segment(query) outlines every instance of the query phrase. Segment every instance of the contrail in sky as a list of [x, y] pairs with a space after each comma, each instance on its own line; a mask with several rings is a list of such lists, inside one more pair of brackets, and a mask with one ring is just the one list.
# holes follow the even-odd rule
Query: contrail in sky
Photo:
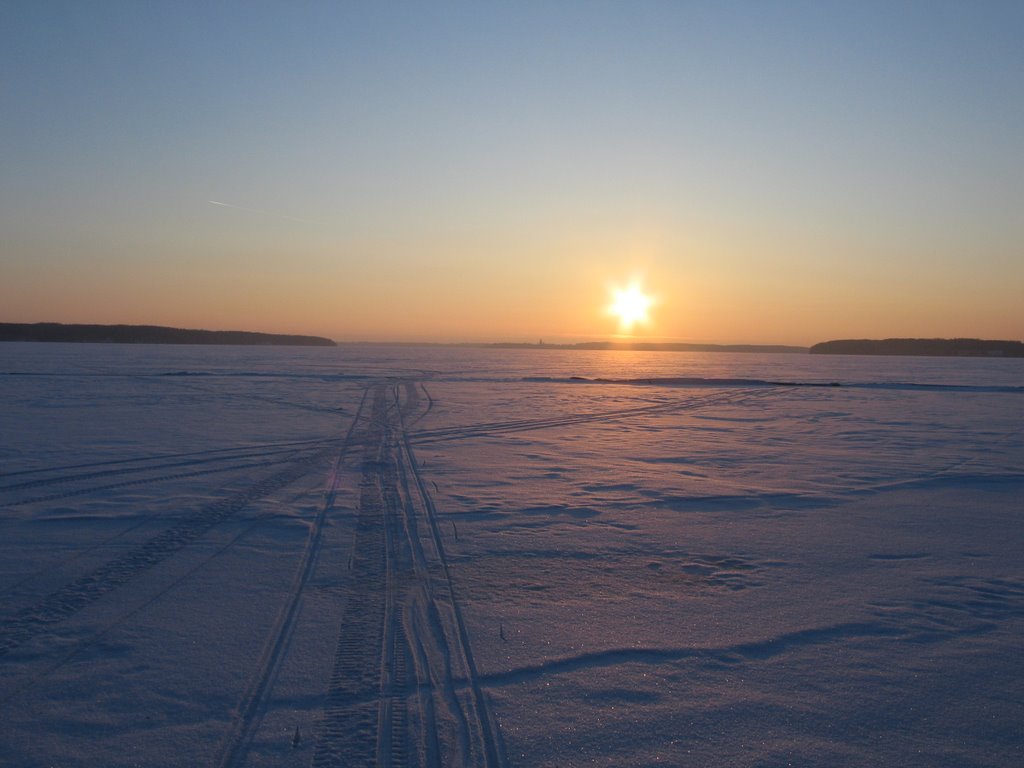
[[208, 203], [218, 206], [226, 207], [244, 211], [258, 214], [283, 218], [302, 223], [312, 223], [307, 220], [283, 214], [260, 210], [212, 200], [208, 200]]

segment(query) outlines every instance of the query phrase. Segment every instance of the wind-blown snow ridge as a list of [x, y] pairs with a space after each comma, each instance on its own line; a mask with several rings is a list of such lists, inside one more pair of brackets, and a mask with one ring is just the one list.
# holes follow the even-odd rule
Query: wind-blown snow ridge
[[[1017, 583], [1008, 583], [999, 587], [965, 585], [975, 594], [989, 599], [984, 614], [973, 602], [953, 601], [935, 601], [919, 609], [944, 608], [955, 611], [970, 610], [977, 614], [976, 621], [959, 627], [946, 624], [939, 629], [921, 620], [929, 618], [927, 614], [902, 616], [903, 621], [886, 620], [842, 623], [799, 630], [756, 641], [716, 647], [647, 647], [615, 648], [556, 659], [503, 671], [481, 675], [480, 682], [490, 686], [504, 686], [528, 682], [536, 678], [633, 663], [657, 665], [669, 661], [693, 659], [731, 665], [753, 660], [763, 661], [803, 647], [858, 640], [895, 640], [913, 643], [930, 643], [947, 636], [976, 634], [992, 628], [986, 620], [995, 615], [1021, 615], [1019, 600], [1024, 591]], [[928, 556], [914, 553], [899, 556], [872, 555], [873, 560], [916, 559]]]
[[850, 622], [786, 633], [765, 640], [720, 647], [658, 648], [654, 647], [616, 648], [557, 659], [482, 676], [482, 681], [489, 685], [500, 686], [520, 683], [539, 677], [630, 663], [655, 664], [686, 659], [701, 659], [730, 664], [739, 663], [745, 659], [768, 659], [800, 646], [825, 644], [839, 640], [906, 637], [907, 633], [903, 630], [876, 622]]

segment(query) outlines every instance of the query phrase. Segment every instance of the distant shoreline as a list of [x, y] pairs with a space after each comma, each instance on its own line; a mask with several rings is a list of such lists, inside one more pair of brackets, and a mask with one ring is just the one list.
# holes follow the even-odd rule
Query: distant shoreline
[[899, 356], [976, 357], [999, 358], [1017, 358], [1024, 357], [1024, 343], [1019, 341], [1001, 340], [987, 340], [968, 338], [940, 339], [890, 338], [880, 340], [858, 339], [836, 340], [819, 343], [809, 349], [809, 354]]
[[1024, 344], [1017, 341], [969, 339], [885, 339], [881, 340], [837, 340], [824, 342], [808, 347], [791, 345], [713, 344], [671, 342], [617, 342], [613, 341], [569, 343], [481, 342], [345, 341], [338, 342], [338, 346], [422, 346], [500, 349], [589, 351], [643, 351], [722, 352], [737, 353], [896, 356], [968, 357], [989, 358], [1024, 358]]
[[264, 333], [241, 331], [217, 331], [186, 329], [160, 326], [134, 325], [108, 325], [41, 323], [30, 324], [0, 323], [0, 341], [19, 342], [98, 343], [182, 345], [186, 344], [207, 345], [288, 346], [336, 346], [334, 341], [323, 337]]
[[846, 339], [821, 342], [810, 347], [790, 345], [623, 341], [600, 341], [569, 343], [487, 342], [369, 341], [338, 341], [318, 336], [237, 331], [217, 331], [160, 326], [42, 323], [0, 323], [0, 342], [116, 343], [120, 344], [281, 346], [333, 347], [346, 346], [444, 347], [494, 349], [592, 351], [699, 352], [837, 355], [963, 357], [994, 358], [1024, 358], [1024, 343], [1014, 340], [889, 338], [885, 339]]

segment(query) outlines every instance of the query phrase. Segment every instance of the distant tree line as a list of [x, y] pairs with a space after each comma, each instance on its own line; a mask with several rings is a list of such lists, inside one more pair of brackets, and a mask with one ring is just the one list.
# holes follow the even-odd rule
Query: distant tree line
[[999, 340], [987, 340], [968, 338], [941, 339], [889, 338], [891, 339], [873, 340], [865, 339], [828, 341], [814, 345], [809, 350], [811, 354], [882, 355], [984, 357], [1024, 357], [1024, 343], [1019, 341]]
[[239, 331], [216, 331], [183, 329], [159, 326], [131, 325], [107, 325], [40, 323], [30, 324], [0, 323], [0, 341], [33, 342], [66, 342], [149, 344], [253, 345], [310, 346], [335, 346], [335, 342], [326, 338], [313, 336], [274, 334]]

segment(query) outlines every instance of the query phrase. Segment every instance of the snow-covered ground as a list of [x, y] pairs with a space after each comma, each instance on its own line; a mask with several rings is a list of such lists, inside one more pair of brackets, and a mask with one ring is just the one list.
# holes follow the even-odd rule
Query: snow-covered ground
[[0, 344], [0, 764], [16, 766], [456, 766], [1020, 766], [1024, 755], [1024, 361], [345, 346], [334, 349], [226, 348]]

